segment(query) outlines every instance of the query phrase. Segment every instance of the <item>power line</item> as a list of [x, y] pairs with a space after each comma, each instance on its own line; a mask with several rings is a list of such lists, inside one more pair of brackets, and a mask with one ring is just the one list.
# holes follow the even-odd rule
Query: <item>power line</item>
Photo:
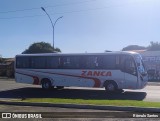
[[45, 16], [43, 15], [33, 15], [29, 16], [21, 16], [17, 17], [19, 16], [15, 17], [11, 17], [1, 18], [0, 19], [16, 19], [21, 18], [19, 19], [24, 18], [29, 18], [36, 17]]
[[[111, 8], [109, 7], [105, 7], [107, 6], [103, 7], [95, 8], [90, 9], [80, 10], [71, 11], [65, 12], [58, 12], [53, 14], [53, 13], [49, 15], [61, 14], [65, 14], [76, 13], [82, 12], [93, 11], [102, 9]], [[29, 16], [25, 16], [15, 17], [10, 17], [6, 18], [8, 17], [4, 18], [0, 18], [1, 19], [12, 19], [25, 18], [39, 17], [46, 16], [44, 15], [33, 15]], [[40, 9], [40, 8], [39, 7], [39, 9]]]
[[[70, 5], [79, 4], [87, 3], [97, 1], [95, 0], [86, 0], [88, 1], [75, 2], [69, 3], [59, 4], [52, 6], [44, 6], [44, 8], [57, 7], [62, 6], [66, 6]], [[38, 9], [41, 7], [34, 7], [36, 8], [31, 8], [21, 9], [17, 10], [5, 11], [0, 12], [0, 14], [12, 13], [17, 12], [29, 11]]]
[[29, 9], [24, 9], [14, 10], [1, 12], [0, 13], [1, 14], [9, 13], [20, 12], [32, 10], [38, 9], [40, 8], [27, 8]]

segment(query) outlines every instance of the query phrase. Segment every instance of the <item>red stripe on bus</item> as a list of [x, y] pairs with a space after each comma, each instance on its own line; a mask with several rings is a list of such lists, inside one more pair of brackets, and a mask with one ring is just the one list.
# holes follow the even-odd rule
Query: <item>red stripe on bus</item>
[[53, 74], [66, 76], [77, 77], [89, 79], [92, 79], [95, 83], [94, 82], [94, 87], [100, 87], [101, 83], [99, 79], [91, 77], [80, 76], [67, 74], [56, 73], [46, 72], [33, 70], [29, 70], [31, 71], [44, 73]]
[[38, 85], [39, 85], [39, 81], [40, 82], [38, 77], [34, 76], [33, 77], [34, 81], [33, 84]]
[[38, 77], [36, 76], [31, 75], [22, 73], [16, 72], [16, 73], [28, 76], [32, 77], [34, 81], [33, 80], [33, 84], [37, 85], [41, 84], [38, 82], [40, 82]]
[[[99, 79], [91, 77], [80, 76], [65, 74], [56, 73], [46, 72], [40, 71], [30, 70], [32, 71], [44, 73], [53, 74], [66, 76], [77, 77], [89, 79], [92, 79], [95, 83], [94, 82], [94, 87], [100, 87], [101, 83]], [[38, 77], [32, 75], [20, 73], [19, 72], [15, 72], [17, 73], [25, 75], [32, 77], [34, 81], [33, 84], [34, 84], [38, 85], [39, 83], [40, 82]]]

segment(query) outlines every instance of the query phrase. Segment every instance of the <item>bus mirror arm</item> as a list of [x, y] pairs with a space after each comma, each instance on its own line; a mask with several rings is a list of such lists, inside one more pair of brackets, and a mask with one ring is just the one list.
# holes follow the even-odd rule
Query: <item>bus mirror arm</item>
[[142, 72], [141, 74], [142, 76], [146, 76], [147, 74], [147, 72]]

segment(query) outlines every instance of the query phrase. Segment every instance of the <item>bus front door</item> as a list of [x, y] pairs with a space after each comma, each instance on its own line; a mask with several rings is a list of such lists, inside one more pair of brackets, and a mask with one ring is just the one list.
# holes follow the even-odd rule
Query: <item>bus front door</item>
[[137, 88], [138, 80], [137, 75], [137, 71], [135, 62], [132, 57], [130, 57], [126, 59], [125, 62], [125, 71], [124, 69], [125, 74], [124, 72], [125, 77], [125, 81], [126, 87], [125, 85], [126, 89], [136, 89]]

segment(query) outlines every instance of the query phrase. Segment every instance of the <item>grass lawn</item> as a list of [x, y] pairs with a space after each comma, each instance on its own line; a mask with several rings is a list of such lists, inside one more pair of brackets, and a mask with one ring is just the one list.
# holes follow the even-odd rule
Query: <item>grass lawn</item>
[[[127, 100], [92, 100], [76, 99], [71, 99], [55, 98], [40, 98], [42, 99], [36, 98], [28, 98], [20, 102], [32, 102], [47, 103], [62, 104], [79, 104], [94, 105], [98, 105], [113, 106], [128, 106], [143, 107], [153, 107], [160, 108], [160, 102], [149, 102], [143, 101]], [[21, 100], [17, 100], [15, 101], [19, 101]]]

